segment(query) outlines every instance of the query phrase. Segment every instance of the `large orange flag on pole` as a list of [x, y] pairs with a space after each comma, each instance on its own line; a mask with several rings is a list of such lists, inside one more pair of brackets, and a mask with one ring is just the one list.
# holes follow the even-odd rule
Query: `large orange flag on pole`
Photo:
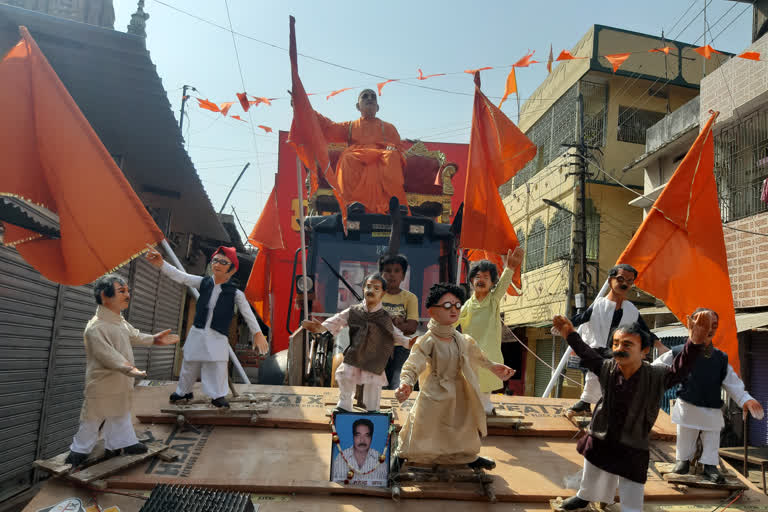
[[[498, 187], [508, 181], [536, 155], [537, 148], [507, 116], [480, 91], [480, 77], [478, 71], [475, 75], [475, 90], [473, 114], [464, 197], [464, 208], [460, 246], [465, 249], [477, 249], [499, 254], [503, 254], [519, 245], [514, 229], [498, 192]], [[521, 287], [519, 269], [513, 281], [517, 287]]]
[[257, 312], [264, 323], [271, 327], [270, 302], [270, 295], [272, 287], [270, 267], [271, 249], [285, 249], [278, 216], [277, 191], [277, 185], [275, 185], [248, 239], [249, 242], [259, 249], [244, 292], [247, 299]]
[[21, 256], [49, 280], [67, 285], [84, 285], [146, 251], [146, 244], [163, 241], [163, 235], [25, 27], [20, 27], [21, 40], [0, 62], [0, 152], [2, 171], [0, 195], [13, 196], [41, 205], [59, 215], [61, 239], [50, 239], [6, 223], [5, 243], [16, 247]]
[[[317, 190], [319, 183], [318, 173], [325, 174], [330, 167], [330, 161], [327, 148], [327, 143], [299, 76], [297, 60], [297, 51], [295, 31], [295, 18], [290, 15], [289, 20], [290, 31], [289, 52], [291, 66], [292, 86], [293, 118], [288, 138], [288, 142], [294, 147], [297, 154], [303, 165], [309, 170], [311, 187], [310, 198]], [[335, 183], [328, 183], [336, 190]], [[338, 196], [339, 204], [344, 205]]]
[[713, 344], [728, 354], [730, 364], [739, 372], [738, 343], [733, 300], [716, 185], [713, 169], [714, 158], [712, 127], [718, 113], [714, 113], [704, 126], [698, 137], [654, 204], [641, 226], [617, 262], [630, 264], [638, 270], [637, 286], [662, 300], [682, 323], [698, 307], [710, 308], [718, 313], [719, 324]]

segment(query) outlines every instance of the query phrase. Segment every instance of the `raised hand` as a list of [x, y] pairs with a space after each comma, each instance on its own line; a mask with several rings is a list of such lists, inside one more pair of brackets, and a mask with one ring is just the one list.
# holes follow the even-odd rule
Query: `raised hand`
[[556, 315], [553, 319], [553, 330], [556, 330], [561, 336], [565, 338], [576, 330], [570, 320], [566, 317], [562, 315]]
[[158, 268], [163, 267], [164, 260], [160, 252], [159, 252], [151, 246], [147, 245], [149, 249], [146, 254], [146, 258], [149, 263]]
[[707, 344], [712, 324], [716, 319], [715, 314], [710, 311], [701, 311], [694, 316], [689, 318], [689, 323], [691, 332], [690, 336], [691, 340], [694, 344]]
[[402, 403], [408, 399], [413, 389], [412, 386], [405, 383], [401, 383], [401, 384], [395, 392], [395, 396], [400, 403]]
[[178, 343], [180, 339], [178, 335], [170, 334], [172, 329], [167, 329], [154, 335], [154, 345], [170, 345]]
[[524, 251], [521, 246], [517, 246], [513, 251], [509, 250], [507, 254], [506, 261], [506, 267], [513, 270], [520, 267], [523, 261]]

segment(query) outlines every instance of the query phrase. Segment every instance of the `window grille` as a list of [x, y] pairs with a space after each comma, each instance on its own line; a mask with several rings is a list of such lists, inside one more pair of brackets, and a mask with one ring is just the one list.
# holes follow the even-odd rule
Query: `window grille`
[[547, 242], [546, 261], [547, 264], [569, 257], [570, 246], [572, 235], [572, 215], [559, 209], [553, 216], [550, 223]]
[[583, 127], [585, 143], [589, 146], [596, 146], [600, 147], [604, 146], [606, 125], [608, 89], [606, 84], [601, 84], [582, 80], [580, 84], [583, 101]]
[[546, 228], [541, 219], [536, 219], [528, 235], [527, 242], [527, 249], [525, 257], [525, 263], [526, 271], [530, 271], [544, 266], [545, 244]]
[[646, 130], [664, 117], [666, 113], [645, 110], [622, 106], [619, 106], [618, 127], [618, 131], [617, 140], [620, 141], [644, 145], [646, 142]]
[[587, 199], [585, 204], [586, 222], [587, 260], [597, 260], [599, 256], [600, 222], [600, 216], [591, 199]]
[[[519, 242], [519, 246], [524, 250], [526, 250], [526, 246], [525, 244], [526, 240], [525, 238], [525, 234], [522, 228], [518, 228], [516, 232], [516, 236], [517, 236]], [[525, 264], [525, 260], [523, 263], [523, 268], [521, 268], [521, 272], [525, 270], [524, 266]]]

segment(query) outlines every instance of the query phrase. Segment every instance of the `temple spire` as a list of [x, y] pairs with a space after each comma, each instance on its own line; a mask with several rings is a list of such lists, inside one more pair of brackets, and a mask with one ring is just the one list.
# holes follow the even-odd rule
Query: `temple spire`
[[143, 9], [144, 5], [144, 0], [138, 0], [137, 11], [131, 16], [131, 20], [127, 28], [127, 32], [141, 37], [146, 38], [146, 20], [151, 16], [147, 13], [145, 13]]

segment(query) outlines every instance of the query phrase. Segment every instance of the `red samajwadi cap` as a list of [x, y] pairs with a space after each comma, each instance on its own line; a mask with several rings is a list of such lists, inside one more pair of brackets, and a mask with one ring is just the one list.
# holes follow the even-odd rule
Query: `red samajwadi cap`
[[219, 246], [215, 252], [213, 253], [212, 258], [216, 256], [216, 255], [220, 253], [227, 257], [231, 261], [234, 266], [235, 270], [239, 270], [239, 261], [236, 254], [236, 249], [233, 247]]

